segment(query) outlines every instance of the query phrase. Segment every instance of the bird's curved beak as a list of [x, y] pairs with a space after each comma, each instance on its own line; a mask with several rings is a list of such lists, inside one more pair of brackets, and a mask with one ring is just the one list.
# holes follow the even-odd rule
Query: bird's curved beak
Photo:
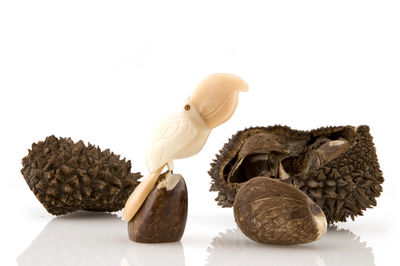
[[231, 74], [221, 73], [213, 74], [205, 78], [196, 88], [191, 97], [191, 101], [202, 118], [209, 128], [212, 129], [225, 122], [232, 116], [236, 109], [238, 102], [238, 95], [240, 91], [247, 92], [249, 88], [246, 82], [239, 77]]

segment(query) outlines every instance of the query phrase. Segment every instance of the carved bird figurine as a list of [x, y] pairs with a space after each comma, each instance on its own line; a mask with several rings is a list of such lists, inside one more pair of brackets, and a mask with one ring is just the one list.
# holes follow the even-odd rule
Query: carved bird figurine
[[173, 160], [189, 157], [198, 153], [204, 145], [212, 129], [225, 122], [233, 115], [238, 103], [238, 95], [240, 91], [244, 92], [248, 91], [248, 87], [247, 83], [237, 76], [231, 74], [219, 73], [208, 76], [199, 84], [190, 97], [185, 101], [177, 112], [164, 119], [156, 128], [151, 138], [149, 146], [146, 153], [146, 164], [150, 174], [137, 186], [128, 199], [125, 205], [123, 216], [126, 221], [131, 220], [139, 209], [153, 188], [164, 167], [168, 166], [168, 173], [166, 178], [167, 189], [172, 189], [179, 181], [180, 175], [174, 175], [173, 172], [174, 167]]

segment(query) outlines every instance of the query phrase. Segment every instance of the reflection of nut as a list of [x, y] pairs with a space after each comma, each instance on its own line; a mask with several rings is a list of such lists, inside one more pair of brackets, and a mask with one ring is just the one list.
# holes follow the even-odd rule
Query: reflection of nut
[[255, 177], [243, 185], [237, 193], [234, 203], [234, 213], [236, 222], [245, 235], [256, 242], [275, 244], [302, 244], [311, 242], [319, 239], [326, 233], [327, 227], [327, 222], [325, 216], [319, 206], [310, 199], [304, 193], [292, 186], [277, 180], [265, 177]]
[[[158, 243], [179, 241], [183, 235], [186, 223], [187, 215], [187, 191], [185, 181], [181, 176], [177, 175], [167, 176], [163, 173], [160, 177], [156, 185], [136, 214], [128, 223], [128, 230], [129, 236], [132, 241], [146, 243]], [[181, 178], [175, 178], [178, 176]]]

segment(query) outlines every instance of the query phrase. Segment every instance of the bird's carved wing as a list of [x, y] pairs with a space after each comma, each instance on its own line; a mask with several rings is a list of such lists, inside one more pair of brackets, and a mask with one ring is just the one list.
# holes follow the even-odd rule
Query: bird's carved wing
[[153, 172], [169, 161], [179, 158], [182, 151], [188, 145], [197, 137], [199, 131], [188, 117], [176, 115], [168, 118], [159, 124], [152, 135], [148, 149], [146, 153], [146, 163], [150, 172]]

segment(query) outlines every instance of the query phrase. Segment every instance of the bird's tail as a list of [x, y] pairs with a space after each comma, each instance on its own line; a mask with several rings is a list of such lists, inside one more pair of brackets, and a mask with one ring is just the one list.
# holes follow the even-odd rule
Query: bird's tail
[[125, 204], [123, 213], [123, 217], [126, 221], [130, 221], [134, 216], [137, 212], [145, 200], [152, 190], [164, 166], [162, 166], [157, 170], [151, 173], [142, 180], [141, 182], [135, 189], [129, 197]]

